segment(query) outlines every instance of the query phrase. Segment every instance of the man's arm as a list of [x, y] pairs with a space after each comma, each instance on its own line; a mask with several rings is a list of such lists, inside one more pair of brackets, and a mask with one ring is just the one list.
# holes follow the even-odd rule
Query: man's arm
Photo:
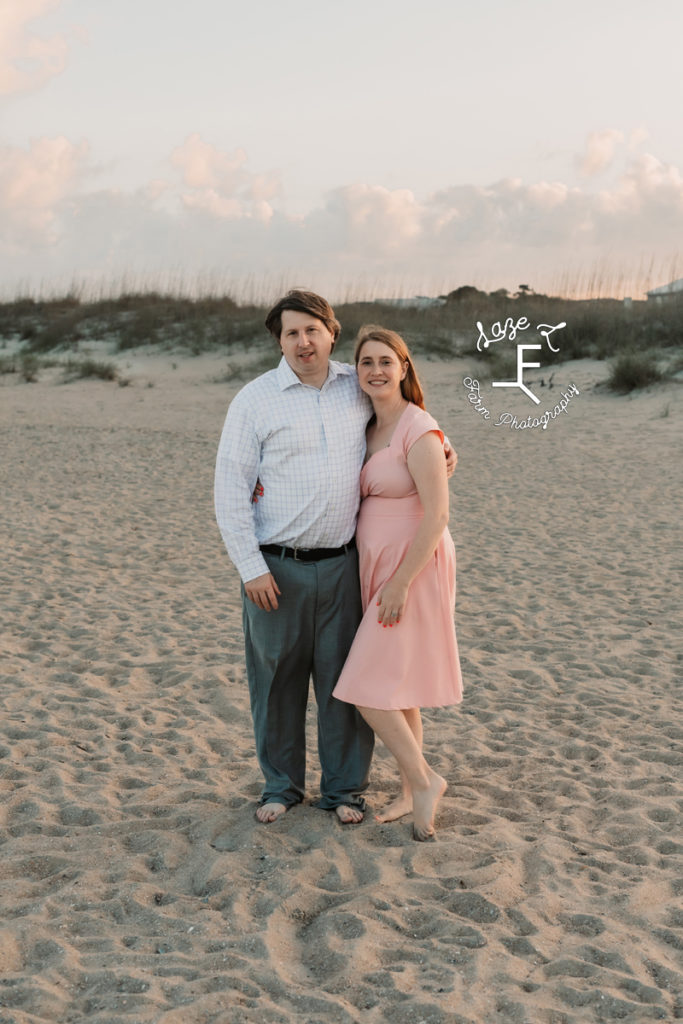
[[216, 462], [214, 491], [216, 518], [225, 546], [245, 585], [269, 573], [268, 567], [260, 550], [254, 526], [254, 510], [251, 497], [258, 475], [260, 459], [260, 445], [252, 415], [247, 403], [238, 396], [232, 403], [228, 411], [220, 440]]

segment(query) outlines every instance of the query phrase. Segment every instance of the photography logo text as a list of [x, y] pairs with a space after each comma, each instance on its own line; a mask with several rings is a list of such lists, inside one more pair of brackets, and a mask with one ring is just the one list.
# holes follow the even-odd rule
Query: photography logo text
[[[496, 343], [503, 342], [516, 343], [516, 375], [514, 379], [490, 381], [491, 388], [516, 389], [509, 393], [520, 399], [520, 410], [496, 412], [488, 407], [482, 395], [482, 386], [477, 379], [467, 376], [462, 380], [469, 401], [476, 412], [495, 426], [504, 426], [517, 430], [540, 428], [545, 431], [549, 424], [559, 416], [566, 412], [572, 399], [580, 394], [578, 387], [572, 383], [568, 385], [555, 396], [552, 407], [548, 401], [546, 408], [528, 412], [528, 401], [537, 407], [543, 404], [533, 387], [546, 387], [545, 378], [532, 379], [526, 371], [542, 369], [541, 356], [530, 356], [529, 353], [542, 352], [545, 344], [551, 353], [560, 352], [558, 332], [566, 327], [566, 323], [535, 325], [538, 341], [517, 340], [521, 332], [529, 330], [531, 323], [525, 315], [515, 320], [509, 316], [504, 322], [496, 321], [487, 332], [480, 321], [476, 322], [478, 336], [476, 345], [478, 352], [483, 353]], [[554, 372], [549, 375], [547, 386], [549, 392], [553, 389]], [[496, 400], [492, 394], [489, 404], [493, 406]]]

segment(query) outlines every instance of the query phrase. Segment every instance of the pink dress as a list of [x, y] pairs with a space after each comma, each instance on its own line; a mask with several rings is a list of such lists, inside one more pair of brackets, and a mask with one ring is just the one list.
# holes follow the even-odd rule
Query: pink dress
[[444, 530], [433, 556], [410, 586], [401, 622], [389, 628], [377, 623], [377, 594], [399, 565], [420, 524], [423, 509], [407, 465], [407, 454], [414, 443], [427, 432], [434, 431], [444, 440], [435, 420], [425, 411], [410, 403], [400, 418], [389, 445], [372, 455], [362, 469], [360, 479], [362, 499], [356, 534], [359, 556], [363, 618], [333, 695], [344, 702], [380, 709], [403, 709], [458, 704], [462, 698], [462, 679], [453, 618], [455, 602], [455, 548], [448, 529]]

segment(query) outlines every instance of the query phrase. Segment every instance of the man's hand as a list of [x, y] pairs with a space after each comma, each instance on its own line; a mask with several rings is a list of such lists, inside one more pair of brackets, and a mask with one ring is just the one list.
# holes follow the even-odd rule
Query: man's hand
[[446, 436], [444, 439], [444, 453], [446, 458], [447, 478], [450, 478], [454, 473], [457, 464], [458, 458], [457, 454], [450, 444], [449, 440]]
[[277, 595], [281, 594], [276, 582], [271, 573], [268, 573], [255, 578], [244, 584], [245, 591], [247, 598], [264, 611], [276, 610], [278, 607]]

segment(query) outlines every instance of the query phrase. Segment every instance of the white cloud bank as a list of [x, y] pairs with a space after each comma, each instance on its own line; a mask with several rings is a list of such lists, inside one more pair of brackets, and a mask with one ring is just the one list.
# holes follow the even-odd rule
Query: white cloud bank
[[243, 149], [223, 153], [196, 134], [190, 136], [169, 155], [167, 180], [150, 182], [134, 192], [93, 190], [87, 143], [74, 144], [63, 138], [38, 140], [26, 150], [6, 148], [0, 155], [0, 255], [15, 274], [1, 284], [6, 294], [37, 281], [79, 280], [140, 282], [170, 274], [185, 280], [251, 281], [256, 294], [279, 289], [286, 282], [307, 283], [332, 295], [354, 287], [357, 292], [416, 291], [436, 293], [468, 283], [488, 288], [515, 287], [524, 280], [538, 290], [581, 289], [580, 280], [595, 277], [595, 266], [603, 267], [601, 284], [608, 294], [612, 285], [630, 293], [663, 282], [643, 279], [642, 267], [657, 261], [668, 270], [683, 238], [683, 174], [649, 154], [633, 154], [619, 132], [604, 132], [590, 136], [581, 160], [586, 175], [602, 174], [621, 157], [623, 166], [599, 189], [556, 182], [505, 179], [487, 186], [452, 185], [422, 199], [408, 189], [389, 189], [377, 184], [357, 183], [337, 188], [305, 216], [288, 217], [278, 172], [253, 172]]

